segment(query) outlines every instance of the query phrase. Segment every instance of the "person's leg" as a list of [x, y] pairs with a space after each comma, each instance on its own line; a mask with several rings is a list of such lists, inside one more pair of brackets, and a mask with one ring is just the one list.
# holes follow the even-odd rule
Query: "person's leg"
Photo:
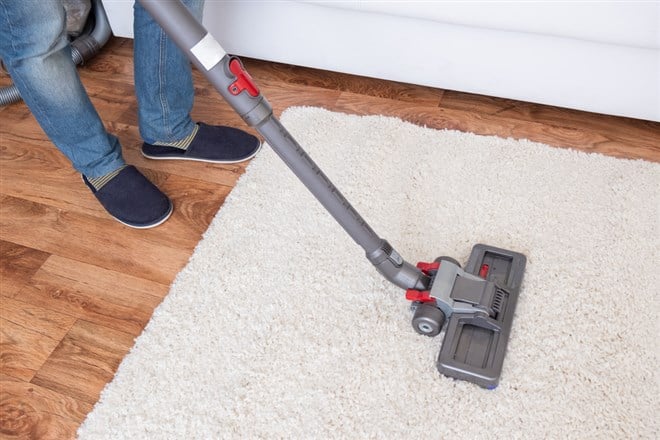
[[[254, 156], [259, 150], [261, 143], [258, 138], [241, 130], [232, 127], [216, 126], [193, 122], [190, 115], [193, 106], [194, 92], [191, 65], [187, 58], [141, 5], [136, 1], [134, 8], [134, 70], [136, 94], [138, 101], [138, 109], [140, 133], [144, 141], [142, 152], [145, 157], [152, 159], [178, 159], [220, 163], [232, 163], [244, 161]], [[183, 0], [186, 6], [198, 20], [202, 19], [204, 0]]]
[[118, 140], [106, 131], [81, 82], [72, 59], [65, 28], [65, 13], [60, 1], [0, 1], [0, 55], [22, 97], [46, 134], [80, 173], [92, 178], [101, 176], [125, 166]]
[[51, 140], [71, 161], [73, 165], [83, 176], [83, 180], [111, 216], [128, 226], [140, 228], [153, 227], [165, 221], [172, 213], [172, 205], [169, 199], [134, 167], [125, 165], [117, 138], [106, 131], [81, 82], [71, 56], [71, 51], [65, 31], [65, 13], [61, 2], [53, 0], [0, 1], [0, 55], [22, 97], [41, 126]]
[[[194, 89], [190, 62], [141, 5], [135, 1], [134, 12], [134, 77], [138, 108], [140, 133], [144, 141], [150, 144], [178, 142], [188, 136], [196, 129], [190, 115], [194, 99]], [[195, 17], [201, 20], [204, 0], [185, 0], [185, 4]]]

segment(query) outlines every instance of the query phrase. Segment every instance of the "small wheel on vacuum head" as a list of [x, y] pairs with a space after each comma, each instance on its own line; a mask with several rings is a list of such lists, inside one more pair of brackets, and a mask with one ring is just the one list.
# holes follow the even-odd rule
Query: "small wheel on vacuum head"
[[443, 326], [445, 319], [445, 314], [435, 306], [427, 304], [420, 304], [415, 311], [412, 320], [412, 325], [416, 332], [422, 335], [433, 337], [439, 334]]
[[437, 258], [433, 261], [438, 262], [447, 261], [457, 265], [460, 269], [461, 268], [461, 264], [455, 259], [451, 257], [447, 256], [442, 256]]

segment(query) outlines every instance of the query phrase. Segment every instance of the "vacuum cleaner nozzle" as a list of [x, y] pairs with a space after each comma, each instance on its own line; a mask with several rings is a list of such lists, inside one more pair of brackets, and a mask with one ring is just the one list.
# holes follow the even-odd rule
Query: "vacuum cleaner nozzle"
[[431, 278], [430, 289], [423, 291], [408, 289], [405, 296], [411, 301], [414, 312], [412, 320], [413, 328], [422, 335], [435, 336], [446, 326], [445, 334], [437, 362], [438, 371], [447, 376], [472, 382], [492, 390], [498, 385], [517, 301], [526, 264], [526, 257], [522, 254], [478, 243], [473, 249], [465, 269], [461, 269], [457, 261], [448, 257], [439, 257], [434, 263], [418, 263], [417, 267]]

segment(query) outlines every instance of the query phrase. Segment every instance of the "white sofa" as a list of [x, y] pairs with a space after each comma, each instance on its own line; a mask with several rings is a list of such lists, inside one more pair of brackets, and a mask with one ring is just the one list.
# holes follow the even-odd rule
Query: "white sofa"
[[[660, 3], [637, 1], [607, 2], [573, 1], [514, 2], [390, 1], [206, 1], [204, 24], [230, 54], [366, 76], [621, 116], [660, 121]], [[132, 11], [130, 1], [103, 0], [115, 35], [132, 37]]]

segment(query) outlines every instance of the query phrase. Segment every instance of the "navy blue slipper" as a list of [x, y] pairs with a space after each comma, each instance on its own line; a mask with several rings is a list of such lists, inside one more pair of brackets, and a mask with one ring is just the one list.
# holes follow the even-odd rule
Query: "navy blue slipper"
[[107, 210], [110, 215], [120, 222], [130, 227], [144, 229], [160, 225], [169, 218], [173, 210], [173, 206], [168, 197], [164, 194], [133, 166], [127, 166], [97, 191], [84, 175], [82, 177], [84, 182], [92, 191], [103, 207]]
[[184, 149], [174, 147], [153, 145], [145, 142], [142, 146], [142, 154], [149, 159], [165, 159], [188, 160], [228, 164], [242, 162], [255, 157], [261, 146], [261, 141], [256, 137], [246, 132], [236, 128], [224, 126], [215, 126], [199, 123], [198, 131], [188, 148]]

